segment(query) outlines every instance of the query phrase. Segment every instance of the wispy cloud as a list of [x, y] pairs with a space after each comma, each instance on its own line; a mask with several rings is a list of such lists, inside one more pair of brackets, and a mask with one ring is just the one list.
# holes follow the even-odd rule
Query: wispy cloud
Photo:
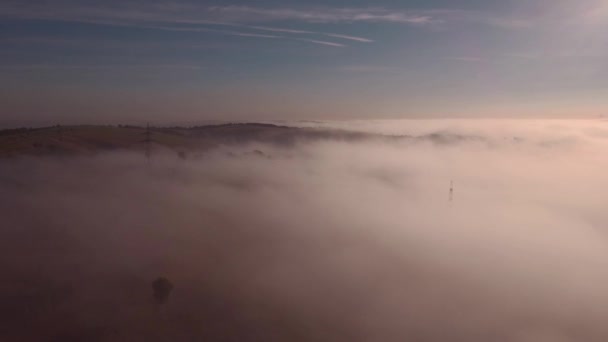
[[254, 33], [234, 32], [230, 32], [226, 31], [225, 34], [227, 34], [235, 36], [248, 37], [267, 38], [284, 38], [281, 36], [274, 35], [258, 34]]
[[[206, 32], [239, 37], [298, 40], [333, 47], [344, 47], [343, 41], [358, 43], [373, 43], [373, 39], [354, 35], [315, 29], [308, 29], [311, 25], [342, 24], [345, 28], [354, 23], [369, 23], [403, 25], [411, 27], [433, 27], [449, 22], [472, 22], [506, 28], [519, 28], [528, 26], [530, 22], [516, 18], [500, 17], [477, 11], [451, 10], [436, 9], [432, 10], [408, 10], [377, 7], [365, 8], [339, 8], [325, 7], [303, 8], [239, 6], [209, 6], [177, 1], [164, 1], [152, 0], [144, 7], [132, 2], [96, 2], [83, 5], [76, 5], [72, 1], [59, 0], [52, 3], [48, 2], [23, 3], [15, 0], [8, 0], [0, 5], [0, 18], [42, 19], [139, 28], [169, 31]], [[295, 25], [307, 25], [303, 30]]]
[[319, 40], [309, 39], [301, 38], [297, 38], [297, 40], [311, 43], [328, 46], [337, 47], [346, 47], [346, 45], [338, 43], [325, 41]]
[[[315, 34], [319, 32], [306, 29], [271, 27], [259, 23], [297, 22], [310, 24], [337, 23], [353, 23], [358, 22], [403, 24], [411, 26], [423, 26], [439, 24], [449, 21], [456, 22], [462, 21], [475, 22], [507, 28], [518, 28], [531, 26], [531, 21], [513, 16], [503, 16], [482, 11], [445, 9], [413, 10], [393, 9], [380, 7], [358, 8], [315, 7], [309, 8], [234, 6], [209, 6], [190, 3], [171, 2], [152, 0], [144, 6], [138, 5], [128, 1], [122, 2], [109, 1], [89, 3], [85, 5], [76, 5], [73, 1], [60, 0], [49, 2], [24, 3], [16, 0], [7, 0], [0, 5], [0, 17], [14, 17], [80, 21], [89, 21], [148, 22], [184, 23], [189, 24], [241, 26], [254, 29], [296, 34]], [[605, 11], [597, 9], [593, 13]]]
[[243, 22], [253, 22], [286, 21], [293, 20], [311, 23], [329, 23], [352, 22], [386, 22], [416, 25], [421, 25], [428, 24], [433, 22], [433, 18], [427, 15], [411, 14], [405, 11], [394, 11], [382, 8], [328, 8], [313, 10], [307, 10], [284, 8], [263, 8], [243, 6], [218, 6], [216, 7], [210, 7], [209, 11], [218, 17], [228, 21]]
[[90, 20], [83, 21], [77, 20], [80, 22], [110, 26], [127, 27], [145, 29], [181, 32], [208, 32], [222, 34], [226, 35], [247, 37], [266, 38], [283, 38], [283, 36], [266, 34], [247, 32], [227, 30], [217, 29], [205, 27], [181, 26], [171, 26], [168, 24], [164, 25], [154, 24], [130, 23], [110, 21]]
[[[17, 2], [10, 2], [0, 5], [0, 16], [16, 16], [28, 18], [37, 18], [75, 20], [95, 20], [144, 21], [150, 22], [155, 21], [226, 25], [243, 24], [251, 24], [264, 22], [295, 21], [310, 23], [372, 22], [385, 22], [418, 25], [432, 23], [435, 19], [427, 14], [381, 8], [323, 8], [313, 9], [269, 8], [242, 6], [148, 6], [144, 8], [130, 8], [128, 3], [118, 6], [114, 3], [106, 6], [102, 5], [76, 6], [72, 3], [40, 3], [27, 5]], [[268, 27], [264, 26], [252, 26], [252, 28], [293, 33], [313, 33], [307, 30]]]
[[286, 33], [297, 34], [318, 34], [318, 32], [305, 30], [297, 30], [291, 29], [281, 28], [262, 26], [242, 25], [238, 25], [238, 26], [252, 29], [261, 30], [272, 32]]
[[321, 35], [329, 37], [349, 40], [368, 43], [374, 42], [374, 40], [367, 38], [356, 36], [340, 34], [314, 31], [298, 30], [269, 27], [259, 26], [242, 25], [238, 25], [241, 27], [258, 30], [263, 30], [273, 32], [294, 34], [301, 35], [301, 34], [316, 35]]
[[[225, 22], [214, 22], [206, 21], [188, 20], [179, 22], [183, 24], [183, 23], [199, 25], [201, 24], [206, 25], [213, 25], [226, 26], [244, 29], [254, 30], [297, 35], [321, 35], [329, 37], [349, 40], [368, 43], [374, 42], [374, 40], [368, 38], [350, 35], [307, 30], [300, 30], [275, 27], [240, 24]], [[278, 38], [281, 36], [272, 36], [260, 34], [251, 34], [254, 38], [255, 36], [271, 38]], [[188, 28], [181, 30], [189, 30], [196, 31], [198, 27], [188, 29]]]
[[441, 23], [456, 24], [470, 23], [505, 29], [523, 29], [533, 26], [533, 21], [528, 18], [524, 15], [517, 16], [499, 15], [492, 13], [483, 11], [473, 10], [436, 9], [423, 12], [429, 16], [438, 19]]
[[154, 29], [170, 31], [200, 32], [210, 32], [228, 35], [245, 37], [268, 38], [283, 38], [282, 36], [257, 33], [246, 32], [225, 30], [214, 29], [210, 28], [196, 27], [186, 27], [164, 26], [137, 25], [136, 27]]
[[[225, 8], [189, 6], [175, 4], [163, 6], [151, 6], [142, 11], [135, 11], [127, 8], [92, 6], [63, 6], [49, 7], [49, 5], [38, 5], [24, 6], [10, 2], [0, 5], [0, 17], [9, 17], [13, 18], [53, 20], [101, 25], [180, 32], [205, 32], [242, 37], [297, 40], [335, 47], [345, 47], [345, 44], [316, 39], [301, 39], [293, 36], [306, 35], [315, 35], [343, 39], [360, 42], [372, 42], [371, 39], [349, 35], [316, 31], [246, 24], [247, 20], [229, 20], [231, 16], [222, 15], [218, 16], [217, 11], [222, 12]], [[233, 28], [235, 30], [223, 29], [218, 27]], [[165, 12], [158, 12], [161, 8]]]
[[367, 38], [352, 36], [339, 34], [325, 33], [325, 35], [330, 37], [343, 39], [361, 42], [370, 43], [375, 41]]

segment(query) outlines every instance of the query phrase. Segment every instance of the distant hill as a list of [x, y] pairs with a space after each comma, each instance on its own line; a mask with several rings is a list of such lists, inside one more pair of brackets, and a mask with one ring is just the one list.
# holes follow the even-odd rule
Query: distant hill
[[192, 151], [204, 151], [223, 145], [236, 145], [256, 142], [287, 146], [306, 141], [329, 140], [350, 141], [373, 140], [426, 141], [443, 145], [482, 139], [477, 137], [462, 136], [445, 133], [434, 133], [418, 137], [385, 135], [332, 129], [290, 127], [263, 123], [235, 123], [227, 124], [187, 127], [146, 127], [122, 125], [116, 126], [58, 126], [39, 128], [24, 128], [0, 130], [0, 157], [13, 157], [23, 155], [63, 155], [94, 154], [107, 151], [117, 151], [126, 150], [143, 152], [149, 147], [153, 149], [164, 149], [180, 153], [186, 153]]
[[255, 123], [239, 123], [191, 127], [152, 127], [124, 126], [57, 126], [31, 129], [25, 128], [4, 130], [0, 131], [0, 157], [7, 157], [23, 155], [58, 155], [91, 154], [107, 151], [129, 150], [144, 151], [148, 145], [147, 138], [149, 133], [149, 145], [153, 148], [162, 148], [172, 150], [177, 152], [194, 150], [201, 151], [228, 144], [241, 144], [253, 142], [260, 142], [286, 145], [295, 143], [298, 139], [311, 139], [334, 138], [357, 139], [364, 138], [366, 134], [353, 132], [337, 132]]

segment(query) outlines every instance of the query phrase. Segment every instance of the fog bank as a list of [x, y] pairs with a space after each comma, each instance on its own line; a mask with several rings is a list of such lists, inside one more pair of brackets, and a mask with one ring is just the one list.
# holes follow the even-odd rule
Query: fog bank
[[[608, 153], [608, 127], [605, 121], [435, 121], [401, 123], [299, 123], [305, 126], [337, 128], [374, 133], [419, 136], [431, 134], [475, 138], [436, 141], [384, 140], [306, 140], [288, 146], [250, 142], [242, 145], [221, 146], [198, 157], [181, 161], [172, 154], [155, 154], [150, 162], [137, 153], [109, 153], [91, 157], [29, 157], [0, 161], [0, 251], [1, 287], [0, 340], [41, 341], [407, 341], [607, 341], [608, 331], [603, 321], [608, 315], [608, 194]], [[159, 275], [169, 278], [175, 287], [166, 304], [153, 303], [151, 284]], [[453, 201], [449, 201], [450, 181], [454, 183]]]

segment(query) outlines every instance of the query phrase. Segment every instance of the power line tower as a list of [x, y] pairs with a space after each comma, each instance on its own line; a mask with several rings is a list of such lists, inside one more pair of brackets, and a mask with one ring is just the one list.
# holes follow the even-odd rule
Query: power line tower
[[453, 202], [454, 188], [453, 180], [450, 181], [449, 198], [449, 203], [451, 204]]

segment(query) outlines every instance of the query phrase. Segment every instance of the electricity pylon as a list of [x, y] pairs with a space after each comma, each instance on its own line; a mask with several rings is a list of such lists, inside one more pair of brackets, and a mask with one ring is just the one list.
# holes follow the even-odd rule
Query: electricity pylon
[[453, 202], [454, 188], [453, 183], [453, 179], [450, 183], [449, 196], [449, 203], [452, 203]]

